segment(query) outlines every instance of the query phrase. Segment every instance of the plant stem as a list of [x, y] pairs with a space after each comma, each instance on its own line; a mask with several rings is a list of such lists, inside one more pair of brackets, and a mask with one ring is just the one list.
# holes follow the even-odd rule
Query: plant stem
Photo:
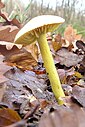
[[41, 34], [39, 38], [37, 39], [40, 49], [42, 57], [44, 62], [44, 67], [45, 65], [46, 71], [47, 73], [51, 84], [52, 90], [59, 104], [63, 104], [64, 103], [61, 99], [60, 101], [60, 97], [65, 97], [65, 95], [61, 86], [60, 80], [55, 66], [52, 55], [50, 51], [50, 49], [48, 43], [46, 39], [46, 34]]

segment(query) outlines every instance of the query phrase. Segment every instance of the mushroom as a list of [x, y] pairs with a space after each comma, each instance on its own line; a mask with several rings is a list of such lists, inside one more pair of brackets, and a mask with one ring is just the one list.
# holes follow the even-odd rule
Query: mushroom
[[30, 44], [37, 40], [37, 41], [39, 45], [40, 50], [44, 63], [45, 68], [51, 84], [52, 90], [59, 104], [63, 104], [64, 103], [62, 99], [61, 98], [61, 97], [65, 97], [65, 95], [61, 86], [60, 80], [56, 69], [52, 55], [50, 51], [50, 50], [46, 37], [46, 33], [49, 32], [53, 32], [56, 28], [60, 27], [58, 26], [64, 22], [64, 19], [58, 16], [50, 15], [40, 15], [42, 16], [38, 16], [30, 20], [18, 33], [15, 38], [15, 41], [14, 42], [18, 44], [23, 44], [25, 46]]

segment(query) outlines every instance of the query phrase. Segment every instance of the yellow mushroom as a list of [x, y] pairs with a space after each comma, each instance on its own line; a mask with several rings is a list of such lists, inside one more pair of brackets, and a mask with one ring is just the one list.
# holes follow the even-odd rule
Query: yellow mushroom
[[24, 46], [34, 42], [36, 39], [39, 45], [41, 54], [44, 62], [44, 67], [45, 65], [46, 71], [47, 73], [51, 84], [52, 90], [59, 104], [63, 104], [63, 101], [59, 98], [64, 97], [65, 97], [65, 95], [61, 86], [60, 80], [56, 69], [52, 55], [50, 51], [50, 50], [46, 37], [46, 33], [48, 32], [52, 32], [58, 28], [60, 24], [62, 24], [64, 21], [64, 19], [58, 16], [50, 15], [40, 15], [42, 16], [38, 16], [30, 20], [18, 33], [15, 38], [15, 43], [19, 44], [23, 44]]

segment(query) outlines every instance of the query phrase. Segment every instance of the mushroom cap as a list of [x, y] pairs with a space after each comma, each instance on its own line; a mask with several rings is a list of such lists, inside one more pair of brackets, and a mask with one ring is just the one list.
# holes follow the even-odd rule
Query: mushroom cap
[[35, 17], [28, 22], [17, 34], [14, 41], [15, 43], [20, 44], [27, 45], [35, 41], [36, 41], [37, 38], [39, 38], [40, 34], [49, 32], [53, 32], [57, 27], [65, 21], [64, 19], [58, 16], [50, 15], [43, 15]]

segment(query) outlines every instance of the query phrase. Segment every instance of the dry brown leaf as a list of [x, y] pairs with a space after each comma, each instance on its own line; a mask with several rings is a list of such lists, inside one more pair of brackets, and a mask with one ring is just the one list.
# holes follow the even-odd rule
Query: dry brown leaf
[[7, 62], [8, 65], [12, 66], [16, 66], [23, 70], [32, 70], [34, 66], [35, 66], [37, 65], [38, 49], [36, 45], [34, 44], [30, 45], [26, 47], [22, 48], [22, 45], [12, 43], [8, 42], [1, 41], [0, 44], [0, 49], [1, 55], [2, 53], [5, 57], [5, 60], [3, 61]]
[[29, 45], [25, 47], [24, 47], [27, 52], [28, 50], [29, 54], [30, 52], [31, 54], [36, 61], [38, 61], [38, 48], [36, 44], [34, 43]]
[[6, 26], [1, 26], [0, 29], [0, 40], [2, 41], [13, 42], [16, 34], [17, 34], [19, 30], [20, 29], [15, 26], [8, 25]]
[[0, 41], [0, 53], [4, 56], [6, 57], [3, 59], [7, 59], [12, 55], [16, 53], [16, 55], [18, 51], [19, 52], [22, 47], [22, 45], [12, 43], [3, 41]]
[[70, 50], [76, 51], [77, 48], [76, 43], [77, 40], [81, 40], [82, 35], [78, 34], [77, 35], [77, 30], [76, 29], [72, 29], [74, 28], [70, 25], [68, 25], [68, 28], [67, 26], [64, 32], [64, 37], [66, 41], [66, 44], [63, 45], [66, 47], [68, 47], [69, 50], [72, 51]]
[[57, 34], [54, 38], [54, 41], [52, 41], [52, 45], [54, 50], [56, 51], [60, 49], [61, 48], [64, 43], [65, 45], [65, 41], [59, 33], [58, 36]]
[[85, 43], [83, 41], [79, 40], [76, 42], [77, 47], [83, 51], [84, 53], [85, 51]]
[[85, 88], [80, 87], [78, 86], [74, 86], [73, 89], [73, 96], [84, 108], [85, 106]]
[[[14, 49], [16, 50], [12, 52], [12, 50], [10, 55], [10, 51], [8, 55], [4, 55], [6, 56], [5, 62], [9, 63], [7, 64], [9, 65], [16, 66], [21, 69], [24, 70], [33, 70], [33, 67], [37, 65], [37, 58], [38, 54], [37, 54], [37, 50], [36, 45], [34, 49], [32, 49], [28, 48], [31, 50], [27, 51], [27, 47], [26, 49], [24, 48], [20, 49], [22, 50], [16, 49], [18, 50]], [[36, 50], [36, 51], [32, 51], [32, 50]]]
[[15, 18], [11, 20], [10, 23], [18, 27], [19, 28], [23, 27], [22, 26], [22, 24]]
[[34, 106], [39, 105], [41, 109], [43, 109], [48, 105], [48, 101], [47, 103], [46, 99], [37, 99], [30, 101], [31, 106], [36, 107]]
[[78, 55], [72, 52], [70, 52], [65, 48], [63, 48], [58, 51], [57, 52], [55, 58], [55, 60], [60, 61], [61, 65], [64, 65], [68, 67], [77, 65], [81, 60], [82, 62], [82, 60], [84, 56], [82, 55]]
[[16, 66], [21, 69], [24, 70], [33, 70], [33, 67], [37, 65], [37, 61], [35, 60], [31, 54], [31, 53], [23, 51], [19, 51], [19, 53], [18, 51], [16, 55], [16, 53], [11, 55], [11, 56], [4, 60], [8, 63], [7, 64], [11, 66], [12, 64], [12, 66]]
[[[45, 91], [46, 85], [45, 78], [46, 80], [46, 75], [40, 75], [40, 76], [35, 74], [34, 72], [30, 71], [28, 71], [24, 72], [19, 69], [15, 68], [12, 69], [5, 73], [5, 75], [9, 80], [6, 82], [8, 90], [7, 88], [4, 96], [3, 101], [4, 102], [10, 105], [10, 106], [15, 108], [13, 104], [15, 104], [12, 102], [16, 102], [18, 105], [15, 106], [19, 109], [20, 109], [20, 113], [25, 113], [21, 111], [23, 110], [19, 108], [21, 103], [24, 106], [22, 106], [24, 111], [26, 110], [24, 109], [28, 109], [23, 107], [28, 107], [28, 101], [29, 103], [29, 100], [32, 105], [34, 100], [35, 100], [39, 101], [38, 100], [42, 98], [43, 100], [40, 101], [41, 107], [41, 108], [45, 108], [44, 107], [46, 103], [44, 103], [44, 100], [46, 100], [51, 97], [52, 99], [52, 93], [50, 96], [49, 93]], [[26, 101], [27, 103], [24, 102]]]
[[74, 42], [76, 40], [80, 40], [82, 36], [83, 35], [77, 35], [77, 30], [73, 29], [74, 28], [70, 25], [65, 29], [64, 34], [64, 38], [70, 43]]
[[4, 126], [7, 127], [25, 127], [26, 125], [26, 121], [25, 120], [21, 120], [21, 121], [15, 123], [8, 126]]
[[10, 50], [15, 46], [19, 49], [23, 48], [22, 47], [22, 45], [18, 44], [16, 44], [9, 42], [4, 41], [0, 41], [0, 46], [6, 46], [6, 49], [9, 50]]
[[85, 54], [83, 58], [83, 59], [80, 64], [79, 71], [81, 73], [85, 73]]
[[59, 77], [61, 81], [62, 82], [66, 76], [66, 71], [63, 69], [58, 69], [57, 72], [58, 70]]
[[60, 42], [52, 41], [52, 45], [54, 50], [56, 51], [60, 49], [62, 46], [62, 44]]
[[7, 108], [4, 108], [0, 109], [0, 127], [7, 126], [17, 122], [21, 120], [21, 119], [17, 112], [11, 109]]
[[8, 80], [4, 75], [4, 73], [11, 69], [11, 67], [7, 65], [3, 62], [4, 58], [1, 54], [0, 56], [0, 83], [4, 82]]
[[85, 87], [85, 82], [83, 78], [81, 79], [77, 82], [77, 86], [78, 85], [82, 87]]
[[0, 103], [2, 101], [4, 93], [6, 89], [6, 84], [5, 83], [3, 84], [0, 83]]
[[74, 68], [72, 68], [68, 70], [62, 69], [58, 69], [58, 71], [59, 77], [63, 85], [63, 82], [65, 85], [66, 81], [66, 80], [68, 76], [72, 76], [75, 72], [74, 73]]
[[39, 123], [39, 127], [44, 127], [42, 126], [47, 127], [84, 127], [85, 125], [85, 113], [84, 109], [83, 109], [80, 107], [76, 105], [75, 104], [72, 108], [70, 107], [66, 107], [61, 106], [59, 107], [58, 105], [56, 109], [54, 109], [53, 107], [52, 112], [50, 108], [50, 110], [51, 112], [50, 112], [46, 109], [43, 115], [42, 115], [41, 119]]

